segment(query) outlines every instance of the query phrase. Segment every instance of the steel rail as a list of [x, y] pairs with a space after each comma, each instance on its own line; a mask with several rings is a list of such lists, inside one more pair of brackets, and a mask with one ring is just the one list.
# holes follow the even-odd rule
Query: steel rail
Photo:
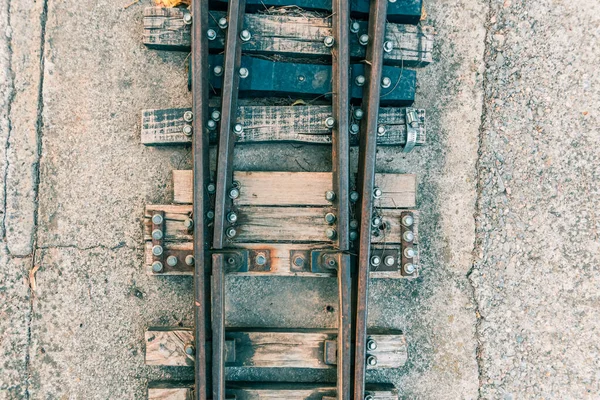
[[[248, 71], [242, 72], [240, 68], [241, 60], [241, 40], [249, 40], [249, 34], [240, 37], [243, 24], [246, 0], [230, 0], [228, 4], [227, 19], [227, 28], [223, 72], [221, 119], [219, 130], [219, 138], [217, 160], [215, 206], [213, 241], [213, 251], [217, 252], [225, 247], [226, 237], [231, 237], [235, 235], [235, 229], [227, 224], [235, 221], [230, 217], [233, 196], [230, 191], [233, 185], [233, 161], [235, 138], [233, 131], [233, 127], [237, 118], [237, 105], [240, 76], [247, 75]], [[212, 400], [225, 400], [225, 398], [225, 298], [225, 269], [224, 254], [213, 254], [212, 275], [212, 354]]]
[[371, 232], [371, 226], [376, 158], [376, 150], [377, 128], [381, 87], [387, 6], [389, 0], [372, 0], [370, 8], [368, 33], [369, 39], [366, 52], [365, 67], [365, 75], [368, 81], [364, 91], [362, 107], [365, 114], [361, 123], [359, 160], [357, 184], [360, 192], [360, 210], [358, 214], [360, 230], [359, 235], [356, 311], [354, 382], [354, 399], [364, 399], [366, 365], [367, 327], [370, 260]]
[[207, 307], [210, 302], [209, 298], [210, 292], [207, 288], [209, 281], [205, 276], [211, 271], [208, 267], [210, 264], [208, 248], [208, 230], [205, 218], [206, 213], [209, 208], [207, 185], [209, 181], [209, 135], [204, 132], [208, 114], [208, 96], [209, 92], [208, 71], [208, 58], [209, 48], [206, 30], [209, 26], [208, 19], [208, 0], [193, 0], [192, 5], [193, 24], [192, 31], [192, 57], [191, 66], [192, 72], [193, 122], [196, 133], [193, 137], [193, 198], [194, 246], [195, 267], [194, 272], [194, 310], [195, 332], [194, 337], [195, 359], [195, 381], [194, 400], [203, 400], [207, 399], [207, 367], [205, 345], [207, 320], [210, 314]]
[[352, 285], [350, 254], [346, 253], [350, 250], [349, 226], [350, 213], [349, 205], [349, 101], [350, 52], [349, 47], [350, 6], [348, 0], [332, 0], [332, 30], [334, 43], [332, 49], [332, 112], [334, 120], [332, 131], [332, 162], [333, 190], [336, 195], [333, 203], [337, 210], [336, 225], [337, 230], [336, 245], [340, 254], [337, 274], [338, 282], [338, 300], [339, 314], [338, 318], [337, 385], [337, 400], [350, 400], [352, 388], [351, 384], [352, 374], [351, 365], [352, 351], [351, 347], [352, 323], [351, 315], [352, 305], [351, 289]]

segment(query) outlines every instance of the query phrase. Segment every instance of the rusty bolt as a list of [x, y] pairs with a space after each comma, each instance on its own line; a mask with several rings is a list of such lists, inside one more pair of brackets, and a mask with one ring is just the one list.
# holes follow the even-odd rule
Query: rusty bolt
[[152, 265], [152, 270], [154, 273], [158, 273], [162, 272], [163, 268], [163, 266], [162, 262], [158, 261], [155, 261]]
[[190, 266], [194, 265], [195, 261], [195, 259], [193, 255], [187, 255], [185, 258], [185, 264], [189, 266]]
[[193, 120], [193, 116], [194, 116], [192, 111], [185, 111], [183, 117], [184, 121], [188, 122], [192, 122]]

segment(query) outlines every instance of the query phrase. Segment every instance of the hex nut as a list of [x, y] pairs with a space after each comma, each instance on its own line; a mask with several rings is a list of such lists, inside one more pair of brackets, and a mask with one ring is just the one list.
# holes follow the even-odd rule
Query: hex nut
[[216, 31], [213, 29], [209, 29], [207, 30], [207, 34], [208, 40], [210, 40], [211, 41], [216, 39], [217, 35]]
[[377, 357], [376, 357], [372, 355], [367, 358], [367, 363], [368, 365], [373, 367], [377, 365]]
[[182, 130], [184, 135], [189, 136], [191, 136], [193, 133], [193, 129], [191, 125], [187, 124], [183, 126]]
[[364, 111], [362, 109], [358, 108], [354, 110], [354, 115], [355, 119], [359, 120], [363, 118], [364, 114]]
[[228, 222], [233, 223], [235, 223], [237, 221], [238, 217], [236, 213], [232, 211], [228, 213], [227, 218]]
[[414, 264], [410, 263], [406, 263], [403, 268], [404, 268], [404, 272], [409, 275], [413, 274], [416, 270], [416, 268]]
[[252, 35], [251, 34], [248, 30], [242, 30], [240, 34], [240, 39], [244, 42], [248, 42], [251, 38]]
[[227, 229], [226, 233], [227, 237], [231, 238], [235, 237], [235, 236], [237, 233], [236, 229], [232, 227], [231, 227]]
[[324, 39], [324, 43], [326, 47], [333, 47], [334, 43], [335, 43], [335, 39], [331, 36], [326, 36]]
[[219, 65], [218, 65], [213, 68], [214, 75], [217, 76], [217, 77], [222, 75], [223, 73], [223, 67]]
[[381, 258], [378, 256], [372, 256], [370, 261], [371, 265], [376, 267], [380, 265], [381, 263]]
[[333, 117], [329, 117], [325, 120], [325, 124], [327, 128], [332, 129], [335, 125], [335, 119]]
[[382, 87], [385, 88], [389, 88], [391, 86], [392, 82], [390, 78], [388, 77], [383, 77], [381, 84]]
[[377, 342], [373, 339], [369, 339], [367, 343], [367, 349], [371, 351], [376, 350], [377, 348]]
[[163, 247], [159, 245], [156, 245], [152, 247], [152, 254], [157, 257], [162, 255], [164, 250], [163, 251]]
[[359, 133], [359, 125], [355, 123], [354, 123], [350, 125], [350, 133], [353, 135], [355, 135]]
[[235, 134], [239, 135], [243, 133], [243, 126], [240, 124], [238, 123], [234, 125], [233, 130]]
[[195, 347], [190, 343], [189, 343], [185, 345], [185, 353], [190, 356], [194, 355], [195, 353]]
[[227, 28], [228, 24], [227, 18], [223, 17], [219, 19], [218, 24], [220, 28], [225, 29]]
[[411, 231], [406, 231], [405, 233], [404, 231], [403, 237], [404, 241], [409, 242], [415, 241], [414, 240], [414, 233]]
[[176, 256], [170, 255], [172, 256], [167, 257], [167, 261], [166, 259], [167, 265], [168, 265], [172, 267], [176, 266], [178, 262], [178, 260]]
[[235, 188], [231, 188], [229, 192], [229, 197], [232, 199], [237, 199], [239, 197], [240, 193], [239, 189]]
[[363, 86], [366, 82], [366, 78], [362, 75], [358, 75], [355, 79], [355, 84], [360, 87], [361, 86]]
[[358, 33], [359, 29], [360, 31], [360, 26], [359, 22], [355, 21], [351, 23], [350, 30], [353, 33]]
[[332, 213], [327, 213], [325, 216], [325, 220], [328, 224], [333, 225], [336, 221], [336, 215]]
[[193, 22], [193, 18], [191, 14], [192, 13], [184, 13], [183, 18], [184, 23], [188, 25], [192, 23]]
[[366, 34], [361, 34], [359, 38], [359, 43], [364, 46], [366, 46], [368, 44], [369, 40], [369, 36]]
[[185, 258], [185, 264], [189, 266], [191, 266], [195, 264], [195, 259], [193, 255], [187, 255]]
[[183, 117], [184, 121], [188, 122], [192, 122], [193, 120], [193, 112], [191, 111], [185, 111]]
[[249, 75], [249, 70], [247, 68], [243, 67], [241, 69], [240, 67], [239, 74], [240, 78], [244, 79], [248, 77]]
[[154, 261], [152, 265], [152, 270], [154, 273], [158, 273], [162, 272], [163, 268], [163, 266], [162, 262], [158, 261]]
[[330, 202], [332, 202], [336, 199], [336, 195], [335, 192], [331, 191], [327, 191], [325, 195], [326, 200]]
[[160, 214], [154, 214], [152, 217], [152, 223], [156, 225], [159, 225], [163, 223], [164, 221], [164, 219], [162, 215]]
[[260, 253], [256, 255], [255, 259], [255, 263], [260, 266], [262, 266], [266, 264], [267, 260], [266, 256], [264, 254]]
[[217, 124], [216, 123], [213, 119], [209, 119], [207, 122], [207, 127], [209, 130], [213, 130], [216, 129]]
[[296, 255], [293, 259], [293, 264], [298, 267], [303, 267], [305, 262], [305, 261], [304, 257], [300, 255]]
[[409, 258], [413, 258], [416, 257], [417, 253], [415, 249], [412, 247], [408, 247], [404, 249], [404, 253], [405, 257]]
[[163, 237], [163, 231], [160, 229], [156, 229], [152, 231], [152, 239], [155, 240], [161, 240]]
[[394, 47], [393, 43], [391, 41], [388, 41], [384, 42], [384, 52], [389, 53], [393, 51]]
[[211, 118], [215, 121], [219, 121], [221, 117], [221, 112], [218, 110], [213, 110], [211, 114]]
[[390, 255], [391, 256], [386, 256], [384, 259], [384, 264], [389, 267], [392, 267], [395, 263], [395, 259], [394, 257]]
[[402, 219], [402, 223], [405, 227], [409, 227], [413, 225], [414, 221], [414, 219], [412, 215], [405, 215]]

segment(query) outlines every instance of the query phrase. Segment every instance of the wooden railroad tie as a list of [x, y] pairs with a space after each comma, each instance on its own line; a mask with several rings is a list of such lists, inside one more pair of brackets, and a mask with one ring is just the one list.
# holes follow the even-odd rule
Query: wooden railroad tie
[[[194, 282], [194, 327], [150, 327], [145, 334], [147, 366], [194, 368], [194, 382], [150, 382], [148, 389], [149, 400], [340, 399], [398, 400], [400, 395], [391, 383], [366, 383], [366, 371], [403, 368], [408, 357], [404, 332], [367, 326], [369, 284], [372, 279], [402, 279], [418, 277], [419, 253], [416, 175], [379, 172], [376, 167], [376, 146], [400, 146], [405, 154], [426, 143], [425, 110], [413, 107], [417, 85], [415, 69], [432, 63], [433, 28], [419, 25], [423, 1], [350, 0], [193, 0], [189, 9], [149, 7], [145, 10], [143, 43], [154, 50], [191, 51], [188, 73], [193, 107], [142, 110], [141, 142], [145, 145], [192, 145], [193, 170], [173, 170], [173, 199], [171, 204], [146, 205], [144, 216], [144, 264], [147, 274], [158, 276], [191, 276]], [[226, 325], [225, 275], [240, 275], [258, 279], [269, 276], [338, 280], [337, 329], [291, 328], [285, 326], [234, 328]], [[267, 142], [293, 142], [332, 146], [332, 172], [236, 171], [233, 167], [234, 145], [257, 145]], [[329, 383], [249, 382], [226, 381], [233, 369], [252, 371], [251, 376], [261, 377], [261, 371], [292, 371], [298, 377], [308, 370], [327, 372]], [[358, 171], [350, 171], [350, 146], [358, 146]], [[208, 157], [209, 146], [217, 146], [216, 170], [210, 171]]]

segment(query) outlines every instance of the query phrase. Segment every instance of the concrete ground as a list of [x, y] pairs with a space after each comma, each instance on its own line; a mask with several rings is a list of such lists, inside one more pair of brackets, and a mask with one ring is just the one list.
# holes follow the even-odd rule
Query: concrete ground
[[[380, 149], [377, 165], [381, 171], [419, 174], [418, 206], [421, 211], [422, 258], [421, 277], [414, 281], [374, 282], [369, 324], [405, 330], [409, 343], [409, 362], [403, 369], [384, 373], [376, 378], [396, 383], [406, 399], [600, 399], [600, 306], [600, 256], [599, 219], [600, 139], [598, 106], [600, 102], [600, 4], [581, 0], [426, 0], [428, 23], [437, 29], [435, 64], [419, 71], [417, 106], [427, 109], [429, 144], [406, 157], [396, 149]], [[190, 378], [190, 370], [145, 367], [142, 334], [149, 325], [191, 325], [191, 279], [147, 277], [142, 268], [141, 217], [145, 203], [169, 203], [171, 194], [170, 170], [190, 167], [190, 151], [176, 148], [146, 148], [139, 143], [140, 109], [189, 106], [183, 55], [149, 51], [141, 43], [141, 19], [146, 0], [125, 8], [129, 0], [0, 0], [0, 226], [0, 399], [143, 399], [148, 380]], [[228, 324], [332, 326], [336, 317], [321, 306], [335, 300], [335, 286], [327, 280], [309, 287], [291, 279], [256, 281], [240, 278], [228, 281], [228, 290], [244, 300], [228, 306]], [[331, 166], [326, 149], [282, 145], [240, 148], [236, 156], [239, 169], [300, 169], [325, 170]], [[258, 297], [278, 300], [283, 305], [261, 315], [254, 305]]]

